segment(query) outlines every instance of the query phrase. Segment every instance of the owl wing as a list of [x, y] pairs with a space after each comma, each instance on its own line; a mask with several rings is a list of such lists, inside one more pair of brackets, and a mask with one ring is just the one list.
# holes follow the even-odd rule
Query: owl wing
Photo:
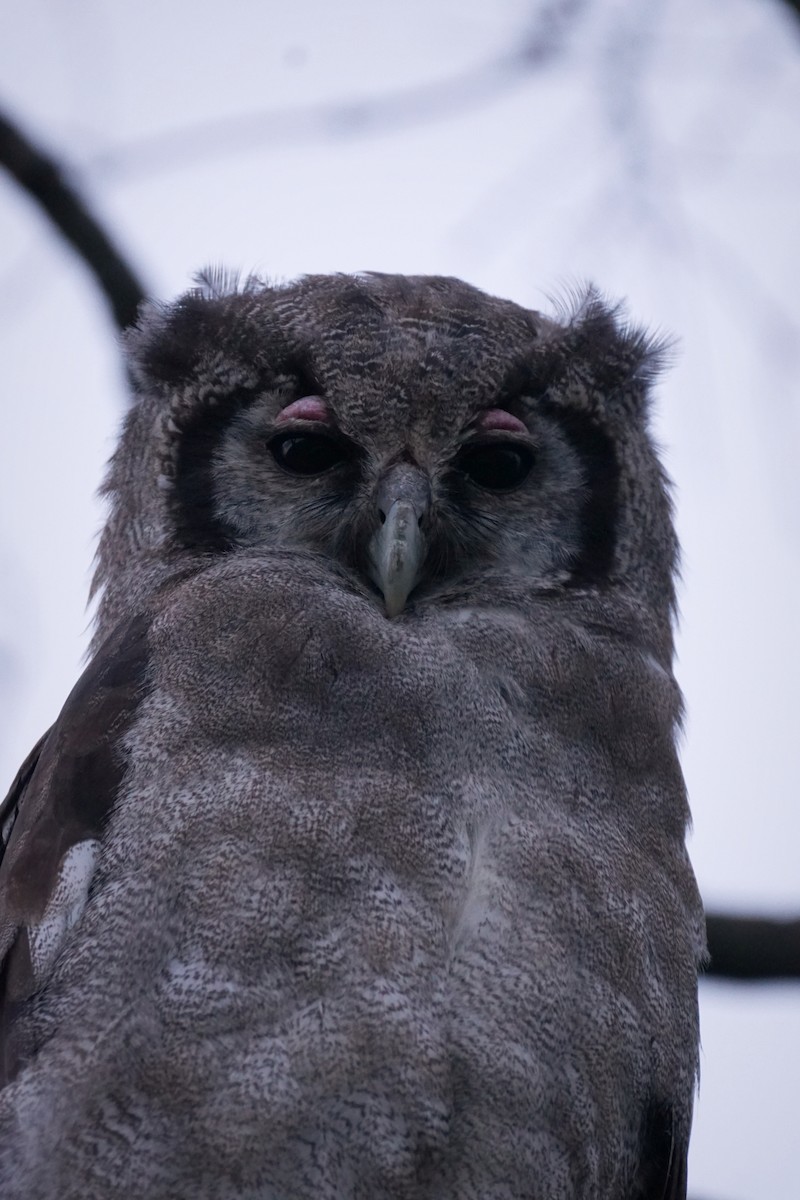
[[649, 1111], [643, 1132], [640, 1165], [637, 1182], [632, 1193], [632, 1200], [687, 1200], [687, 1178], [688, 1140], [674, 1136], [672, 1110], [668, 1105], [654, 1104]]
[[687, 1163], [688, 1145], [675, 1151], [667, 1167], [642, 1195], [643, 1200], [687, 1200]]
[[115, 631], [99, 649], [68, 698], [58, 718], [23, 763], [0, 810], [0, 1088], [10, 1082], [32, 1051], [25, 1039], [23, 1016], [30, 1000], [48, 979], [68, 933], [84, 911], [106, 822], [114, 807], [125, 768], [123, 737], [147, 691], [147, 635], [151, 617], [138, 616]]

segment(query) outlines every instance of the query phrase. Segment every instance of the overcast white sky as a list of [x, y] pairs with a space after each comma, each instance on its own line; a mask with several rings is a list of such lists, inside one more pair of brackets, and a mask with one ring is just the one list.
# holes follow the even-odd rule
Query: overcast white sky
[[[674, 480], [684, 559], [678, 672], [689, 705], [683, 757], [694, 810], [693, 860], [708, 903], [745, 908], [800, 909], [798, 698], [800, 570], [800, 235], [800, 27], [777, 0], [577, 0], [545, 7], [534, 0], [292, 0], [157, 0], [0, 0], [0, 103], [65, 159], [155, 294], [168, 297], [185, 288], [194, 270], [212, 261], [284, 278], [310, 271], [371, 269], [456, 276], [538, 309], [578, 280], [593, 279], [611, 296], [627, 297], [634, 316], [679, 338], [674, 368], [660, 389], [659, 433]], [[124, 383], [110, 322], [87, 274], [10, 182], [0, 178], [0, 328], [7, 427], [0, 450], [0, 774], [8, 780], [74, 684], [86, 645], [86, 590], [101, 507], [94, 497], [124, 404]], [[693, 1195], [724, 1200], [796, 1200], [800, 1059], [800, 988], [703, 986], [703, 1075], [691, 1164]], [[527, 70], [512, 61], [527, 37], [551, 52]], [[386, 102], [407, 89], [414, 99]]]

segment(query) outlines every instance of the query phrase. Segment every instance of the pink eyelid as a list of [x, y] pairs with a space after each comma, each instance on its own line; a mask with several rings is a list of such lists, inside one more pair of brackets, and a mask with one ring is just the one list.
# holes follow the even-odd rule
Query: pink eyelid
[[297, 419], [327, 423], [330, 419], [330, 412], [324, 400], [318, 396], [307, 396], [295, 400], [278, 413], [275, 423], [281, 423], [293, 419]]
[[[307, 396], [295, 400], [277, 414], [276, 423], [281, 423], [293, 419], [299, 419], [327, 423], [330, 418], [329, 410], [324, 400], [317, 396]], [[527, 429], [523, 422], [504, 409], [495, 408], [486, 410], [481, 414], [476, 423], [478, 429], [490, 431], [496, 430], [517, 433], [528, 433]]]
[[484, 410], [477, 420], [476, 427], [481, 430], [492, 431], [497, 430], [518, 433], [528, 433], [527, 428], [523, 422], [507, 411], [499, 408]]

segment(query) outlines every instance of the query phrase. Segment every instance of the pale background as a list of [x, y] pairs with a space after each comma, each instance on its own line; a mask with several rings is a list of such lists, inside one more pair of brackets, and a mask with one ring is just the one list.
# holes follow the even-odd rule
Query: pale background
[[[800, 909], [798, 698], [800, 571], [800, 235], [800, 24], [778, 0], [568, 0], [545, 7], [536, 0], [291, 0], [113, 0], [0, 0], [0, 102], [36, 137], [73, 165], [77, 180], [155, 294], [168, 297], [187, 287], [194, 269], [217, 262], [282, 278], [308, 272], [367, 270], [452, 274], [533, 308], [585, 278], [628, 302], [635, 317], [679, 337], [674, 368], [659, 390], [658, 432], [674, 479], [684, 557], [678, 672], [689, 705], [683, 757], [696, 819], [691, 849], [704, 896], [714, 906], [782, 911]], [[89, 566], [103, 509], [94, 497], [126, 399], [114, 332], [88, 274], [13, 184], [0, 177], [0, 337], [5, 425], [0, 450], [0, 773], [8, 781], [77, 678], [86, 643]], [[690, 1172], [692, 1194], [722, 1200], [797, 1200], [798, 1079], [800, 1075], [800, 987], [702, 987], [703, 1066]], [[543, 51], [526, 62], [518, 57], [526, 43]]]

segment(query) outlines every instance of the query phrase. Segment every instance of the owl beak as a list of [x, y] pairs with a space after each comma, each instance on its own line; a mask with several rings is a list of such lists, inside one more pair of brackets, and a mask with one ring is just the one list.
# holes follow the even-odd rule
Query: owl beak
[[408, 596], [420, 578], [427, 548], [422, 525], [430, 506], [430, 483], [419, 468], [401, 464], [389, 471], [382, 481], [378, 491], [378, 506], [381, 523], [370, 541], [370, 577], [383, 594], [387, 615], [394, 618], [404, 609]]

